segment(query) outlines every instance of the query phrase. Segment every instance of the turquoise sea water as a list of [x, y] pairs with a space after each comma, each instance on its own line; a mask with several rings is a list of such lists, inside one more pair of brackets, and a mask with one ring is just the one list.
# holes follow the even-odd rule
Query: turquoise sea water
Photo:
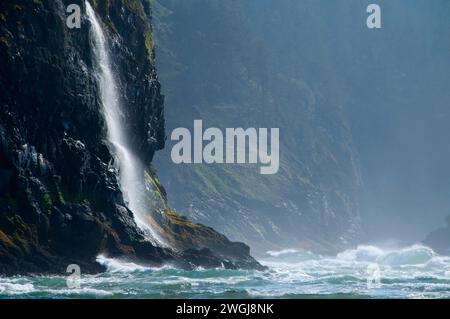
[[[107, 266], [108, 272], [96, 275], [81, 275], [78, 288], [68, 288], [65, 276], [17, 277], [0, 277], [0, 298], [275, 298], [445, 298], [450, 297], [450, 257], [439, 256], [428, 247], [416, 245], [399, 249], [383, 249], [373, 246], [361, 246], [356, 249], [345, 251], [334, 257], [325, 257], [306, 252], [289, 249], [277, 252], [270, 252], [259, 261], [269, 267], [266, 271], [252, 271], [217, 269], [199, 269], [192, 271], [181, 270], [168, 267], [158, 268], [149, 268], [100, 256], [97, 261]], [[375, 279], [368, 284], [368, 277]]]

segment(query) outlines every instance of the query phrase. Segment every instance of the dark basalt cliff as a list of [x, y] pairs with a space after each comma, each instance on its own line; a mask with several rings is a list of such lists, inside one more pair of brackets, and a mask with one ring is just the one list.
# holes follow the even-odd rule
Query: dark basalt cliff
[[[121, 257], [152, 265], [173, 264], [182, 267], [194, 266], [260, 268], [259, 264], [249, 255], [249, 247], [240, 243], [233, 243], [210, 228], [192, 223], [176, 214], [165, 205], [165, 192], [153, 171], [149, 169], [146, 176], [154, 185], [158, 196], [160, 220], [154, 221], [157, 228], [177, 250], [156, 247], [146, 240], [134, 221], [132, 212], [126, 208], [112, 164], [114, 160], [108, 148], [104, 120], [100, 111], [99, 94], [93, 70], [89, 33], [89, 23], [83, 15], [81, 29], [66, 28], [66, 7], [72, 3], [79, 4], [84, 13], [84, 1], [18, 0], [0, 2], [0, 157], [0, 274], [64, 272], [69, 264], [78, 263], [84, 273], [102, 271], [102, 267], [94, 261], [100, 252], [113, 257]], [[149, 17], [150, 11], [147, 0], [143, 3], [137, 0], [97, 0], [91, 2], [102, 21], [111, 49], [125, 109], [123, 116], [125, 125], [132, 142], [131, 147], [149, 166], [155, 152], [164, 147], [165, 134], [164, 129], [163, 100], [153, 61], [153, 43]]]

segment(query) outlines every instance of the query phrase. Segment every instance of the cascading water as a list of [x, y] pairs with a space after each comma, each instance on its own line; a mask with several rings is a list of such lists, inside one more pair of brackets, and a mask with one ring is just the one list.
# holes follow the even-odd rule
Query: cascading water
[[150, 225], [145, 222], [146, 206], [142, 197], [145, 193], [143, 181], [143, 167], [139, 160], [127, 147], [128, 143], [127, 138], [121, 123], [123, 117], [117, 83], [112, 69], [105, 35], [102, 28], [90, 3], [86, 1], [86, 5], [87, 15], [91, 24], [91, 36], [96, 68], [97, 83], [99, 88], [103, 114], [105, 118], [107, 126], [107, 137], [113, 148], [112, 150], [115, 155], [115, 161], [119, 171], [119, 180], [122, 193], [129, 209], [133, 212], [137, 225], [147, 234], [148, 240], [161, 246], [167, 246], [163, 240], [155, 233]]

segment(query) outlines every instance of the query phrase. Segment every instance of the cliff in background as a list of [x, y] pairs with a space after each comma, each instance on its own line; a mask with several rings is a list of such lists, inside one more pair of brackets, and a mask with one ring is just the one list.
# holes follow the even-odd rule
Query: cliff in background
[[131, 138], [131, 147], [148, 166], [145, 176], [153, 187], [148, 195], [157, 202], [155, 209], [161, 217], [155, 224], [176, 249], [171, 250], [154, 246], [144, 239], [143, 233], [136, 225], [132, 213], [125, 205], [118, 183], [108, 143], [105, 139], [106, 134], [92, 62], [88, 20], [83, 16], [81, 29], [67, 29], [66, 24], [66, 7], [74, 2], [84, 8], [84, 1], [19, 0], [0, 3], [0, 161], [0, 274], [64, 272], [68, 264], [80, 264], [83, 273], [103, 270], [94, 260], [100, 252], [114, 257], [131, 259], [141, 263], [153, 265], [172, 264], [182, 267], [204, 266], [208, 267], [255, 268], [261, 267], [249, 254], [249, 248], [243, 244], [230, 242], [226, 237], [205, 226], [194, 224], [180, 217], [166, 205], [166, 194], [150, 164], [156, 150], [164, 148], [164, 106], [154, 63], [152, 31], [150, 25], [150, 8], [148, 3], [135, 0], [97, 0], [91, 2], [103, 23], [107, 35], [125, 109], [123, 116], [126, 130]]
[[161, 177], [172, 196], [170, 201], [177, 208], [190, 206], [188, 217], [218, 228], [232, 238], [242, 240], [261, 250], [310, 245], [306, 241], [311, 240], [316, 249], [338, 247], [359, 237], [360, 241], [378, 241], [393, 238], [414, 242], [422, 240], [429, 232], [441, 226], [450, 206], [450, 149], [449, 145], [450, 63], [448, 56], [450, 49], [450, 1], [377, 0], [382, 12], [382, 28], [376, 31], [366, 27], [368, 1], [290, 0], [224, 1], [208, 0], [152, 0], [159, 73], [166, 99], [166, 116], [168, 129], [191, 126], [194, 119], [204, 119], [204, 126], [235, 127], [281, 127], [281, 168], [277, 176], [260, 177], [256, 169], [231, 166], [174, 166], [168, 159], [169, 153], [155, 161]]
[[450, 255], [450, 214], [446, 219], [446, 225], [435, 230], [428, 234], [423, 241], [424, 244], [430, 247], [435, 251], [440, 254], [445, 255]]
[[361, 235], [357, 193], [361, 187], [358, 156], [344, 109], [346, 98], [344, 85], [336, 72], [339, 66], [333, 63], [333, 48], [327, 51], [320, 47], [324, 43], [335, 43], [330, 37], [334, 24], [330, 22], [330, 30], [323, 28], [324, 20], [311, 12], [325, 6], [327, 14], [342, 4], [312, 1], [262, 1], [178, 0], [166, 1], [152, 0], [156, 41], [157, 63], [163, 91], [166, 97], [166, 119], [169, 132], [176, 127], [192, 127], [194, 119], [202, 119], [204, 127], [234, 128], [239, 127], [280, 127], [280, 169], [277, 175], [260, 175], [258, 169], [249, 165], [176, 165], [170, 162], [170, 146], [156, 156], [155, 165], [171, 196], [170, 203], [193, 219], [219, 229], [232, 239], [244, 241], [260, 252], [275, 249], [300, 247], [322, 252], [333, 253], [351, 244]]

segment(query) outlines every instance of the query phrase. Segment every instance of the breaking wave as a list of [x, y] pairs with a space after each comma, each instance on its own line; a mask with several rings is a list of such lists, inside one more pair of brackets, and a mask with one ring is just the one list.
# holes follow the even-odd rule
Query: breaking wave
[[112, 258], [109, 258], [103, 255], [99, 255], [96, 260], [98, 263], [106, 267], [107, 271], [111, 273], [122, 272], [128, 273], [136, 272], [140, 272], [150, 270], [150, 268], [149, 267], [145, 267], [134, 263]]
[[[107, 268], [107, 272], [96, 275], [82, 275], [79, 287], [74, 289], [68, 288], [65, 276], [18, 277], [0, 278], [0, 298], [78, 298], [82, 297], [103, 298], [261, 298], [341, 297], [362, 298], [439, 298], [450, 297], [450, 257], [440, 256], [431, 249], [422, 245], [416, 245], [400, 248], [384, 248], [366, 245], [344, 251], [333, 257], [318, 255], [304, 250], [288, 249], [267, 252], [267, 256], [260, 261], [269, 267], [264, 271], [231, 270], [219, 268], [213, 269], [182, 270], [167, 266], [160, 268], [145, 267], [129, 261], [98, 256], [97, 261]], [[380, 287], [372, 288], [367, 285], [368, 271], [374, 265], [380, 268]]]
[[413, 246], [397, 249], [386, 249], [384, 250], [375, 246], [359, 246], [355, 249], [351, 250], [347, 250], [337, 255], [337, 258], [345, 260], [349, 260], [367, 262], [372, 262], [384, 265], [414, 265], [425, 264], [431, 261], [431, 260], [438, 255], [430, 248], [422, 245], [413, 245]]

